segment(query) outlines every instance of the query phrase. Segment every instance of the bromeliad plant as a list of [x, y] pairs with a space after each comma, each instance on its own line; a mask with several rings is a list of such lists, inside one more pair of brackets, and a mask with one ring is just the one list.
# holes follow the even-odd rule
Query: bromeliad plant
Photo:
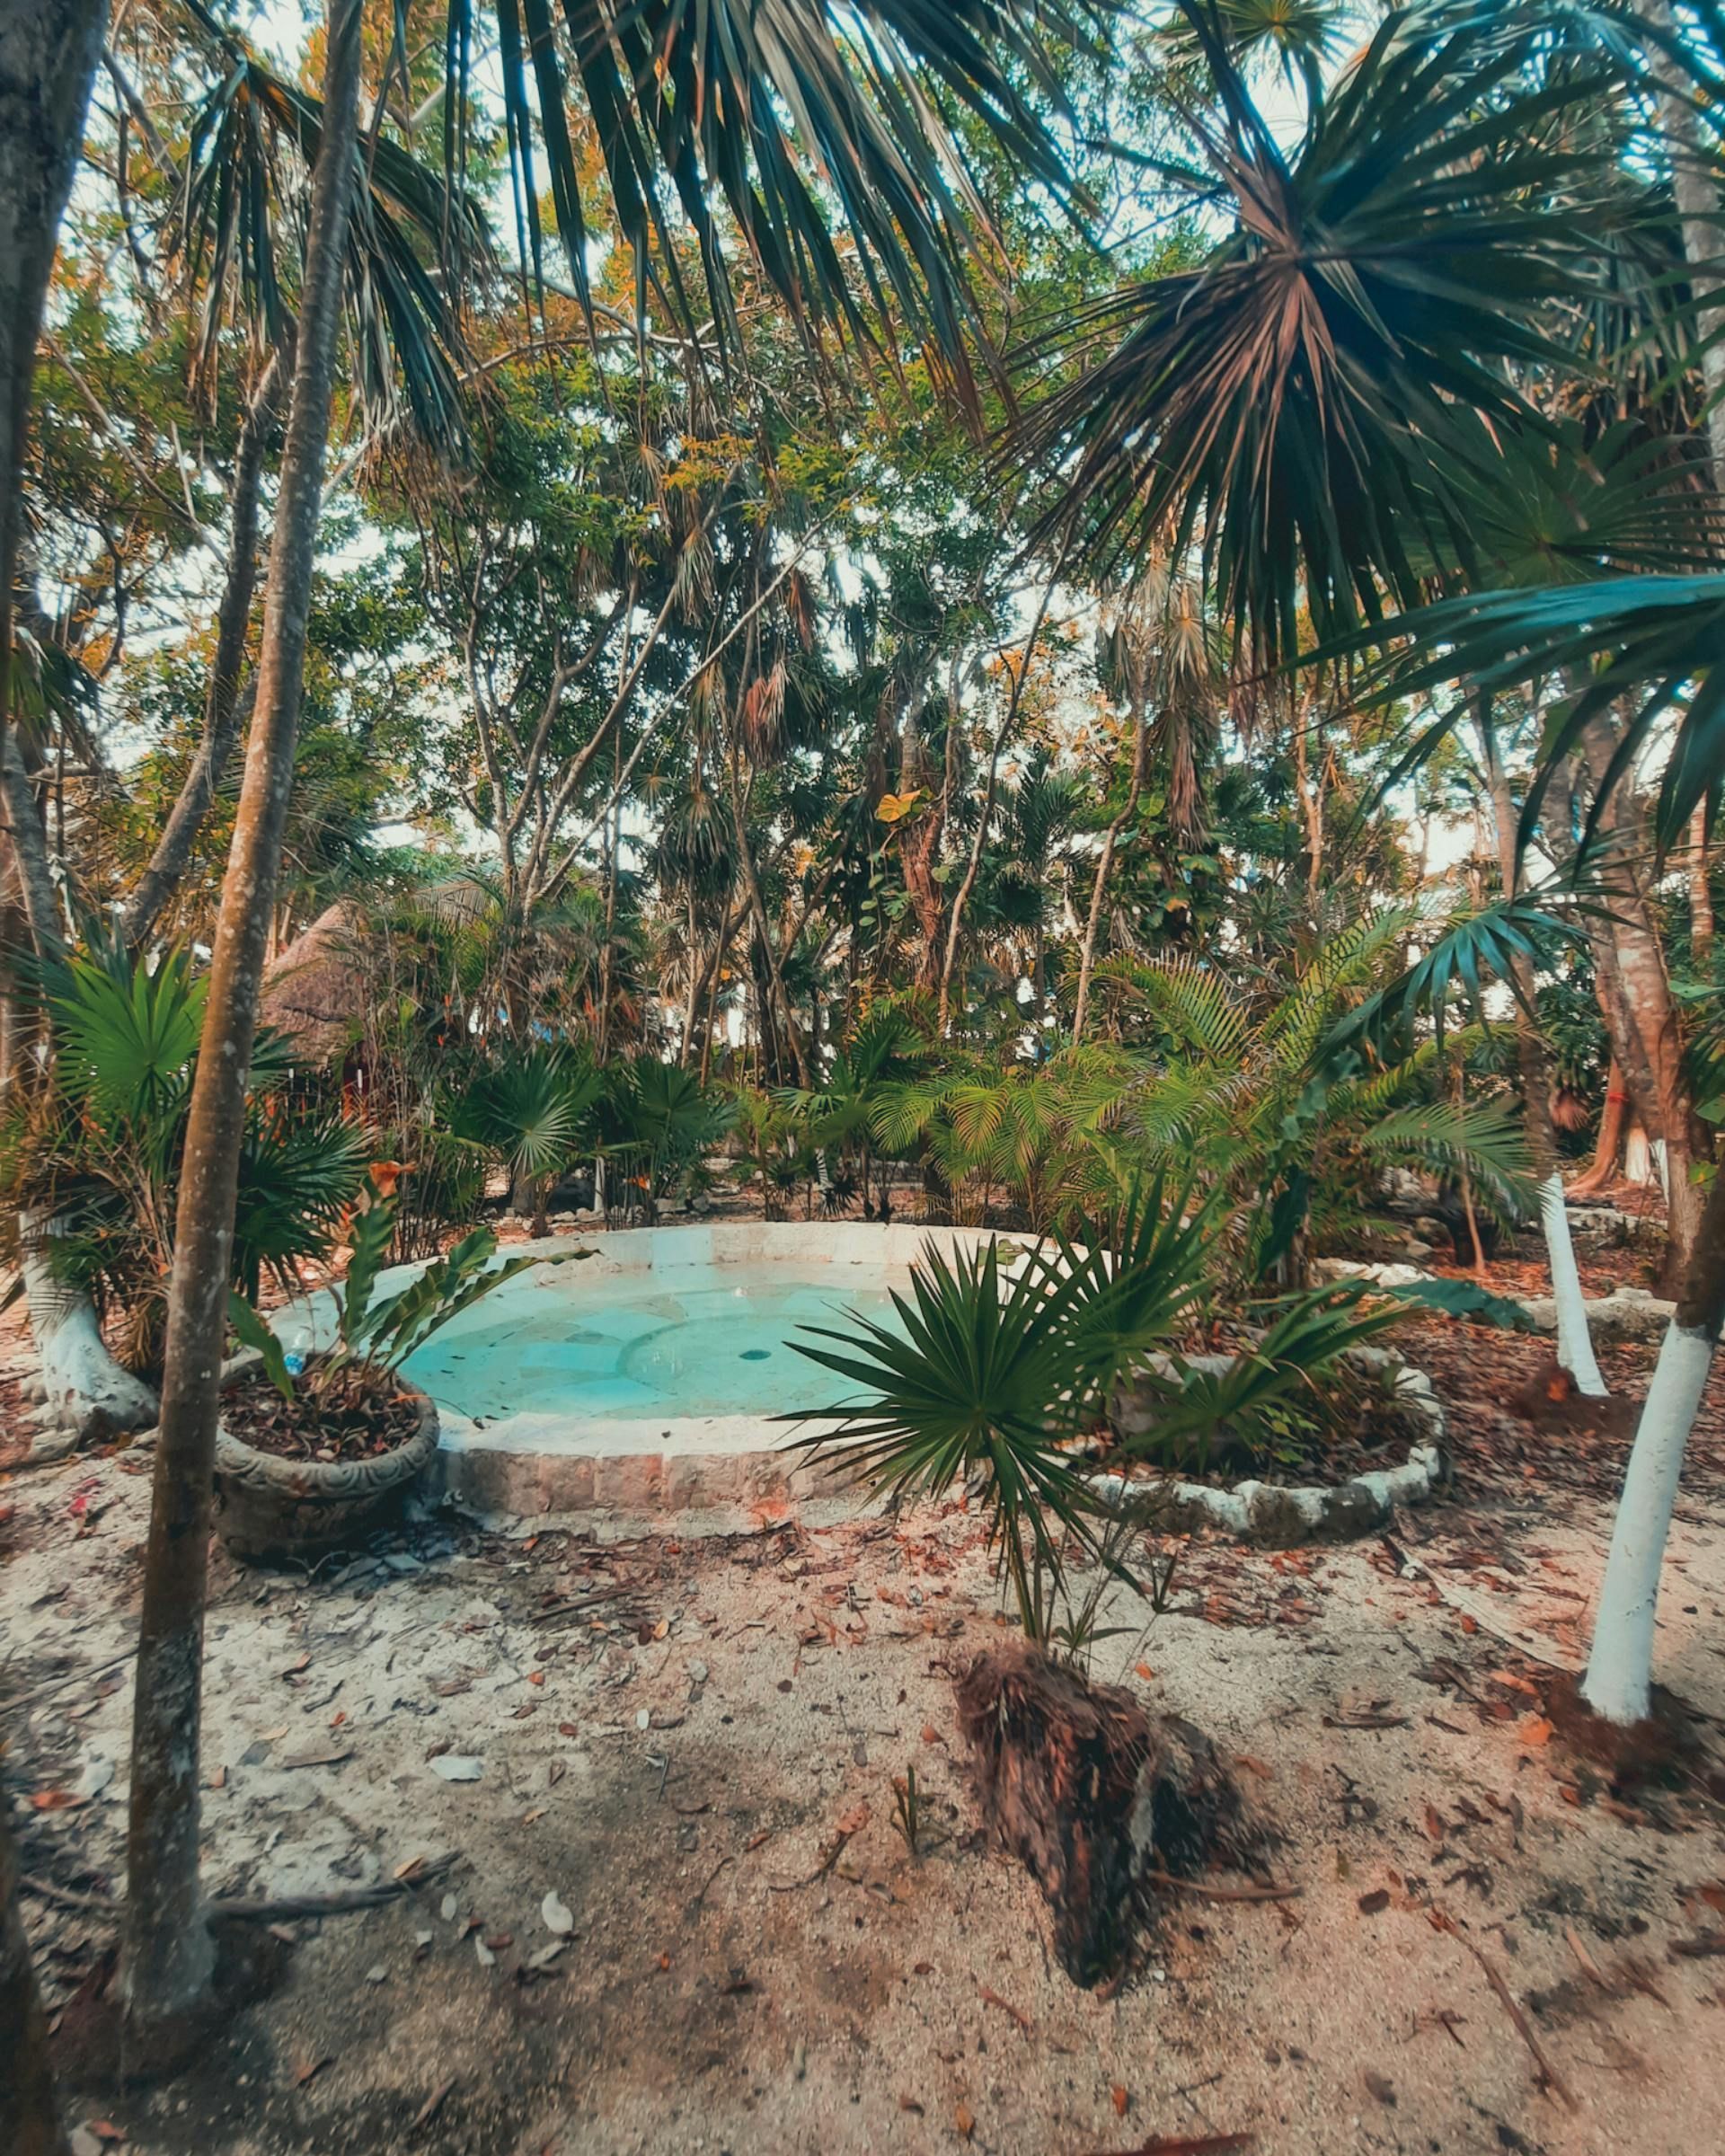
[[314, 1409], [335, 1391], [385, 1381], [437, 1331], [511, 1277], [535, 1266], [590, 1257], [588, 1250], [513, 1259], [493, 1267], [498, 1239], [489, 1227], [471, 1232], [400, 1290], [379, 1297], [376, 1288], [394, 1234], [395, 1199], [378, 1197], [373, 1186], [373, 1203], [353, 1222], [351, 1262], [335, 1296], [335, 1336], [328, 1348], [291, 1369], [284, 1344], [251, 1303], [236, 1294], [230, 1297], [230, 1321], [242, 1344], [258, 1352], [269, 1378], [288, 1402]]
[[1189, 1375], [1179, 1360], [1179, 1344], [1213, 1294], [1223, 1217], [1216, 1199], [1193, 1208], [1189, 1188], [1169, 1196], [1161, 1179], [1131, 1188], [1110, 1221], [1091, 1223], [1082, 1243], [1059, 1233], [1021, 1255], [997, 1239], [949, 1257], [931, 1242], [913, 1271], [909, 1295], [894, 1293], [896, 1325], [849, 1314], [845, 1330], [809, 1327], [810, 1343], [792, 1342], [808, 1359], [864, 1390], [823, 1411], [835, 1427], [795, 1441], [814, 1457], [833, 1459], [873, 1493], [894, 1498], [942, 1496], [955, 1485], [979, 1480], [990, 1538], [1027, 1637], [1046, 1647], [1056, 1639], [1066, 1589], [1064, 1551], [1075, 1545], [1140, 1592], [1085, 1472], [1079, 1448], [1110, 1427], [1112, 1401], [1127, 1376], [1165, 1397], [1153, 1436], [1161, 1448], [1226, 1425], [1239, 1432], [1401, 1313], [1391, 1304], [1367, 1308], [1351, 1284], [1296, 1297], [1254, 1314], [1269, 1330], [1222, 1375]]

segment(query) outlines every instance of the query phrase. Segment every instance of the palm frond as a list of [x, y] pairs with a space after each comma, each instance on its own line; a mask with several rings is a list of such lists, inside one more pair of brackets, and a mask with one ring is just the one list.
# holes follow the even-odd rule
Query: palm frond
[[[704, 299], [723, 341], [733, 329], [733, 285], [714, 208], [721, 203], [765, 276], [804, 325], [831, 323], [862, 333], [890, 309], [915, 332], [927, 335], [964, 381], [967, 341], [979, 328], [966, 264], [989, 227], [963, 135], [979, 128], [1031, 183], [1064, 201], [1071, 187], [1046, 114], [1065, 105], [1052, 48], [1084, 38], [1087, 18], [1110, 12], [1103, 0], [562, 0], [567, 44], [558, 37], [555, 0], [497, 0], [495, 21], [524, 255], [544, 278], [535, 139], [542, 147], [556, 224], [578, 295], [588, 303], [590, 225], [565, 99], [577, 85], [605, 162], [613, 215], [634, 260], [639, 308], [653, 289], [682, 322], [697, 324], [701, 315], [678, 267], [677, 216], [698, 246]], [[450, 0], [447, 158], [461, 171], [471, 100], [477, 0]], [[849, 234], [854, 262], [843, 260], [833, 227]]]
[[1176, 554], [1197, 535], [1225, 615], [1259, 660], [1296, 652], [1304, 611], [1325, 638], [1376, 618], [1383, 592], [1416, 605], [1434, 565], [1472, 558], [1467, 517], [1451, 474], [1473, 442], [1450, 421], [1458, 405], [1512, 435], [1544, 426], [1514, 377], [1561, 360], [1541, 311], [1588, 290], [1608, 234], [1597, 151], [1570, 127], [1612, 76], [1609, 58], [1542, 71], [1543, 9], [1516, 10], [1518, 34], [1494, 28], [1485, 12], [1405, 7], [1391, 12], [1359, 57], [1312, 102], [1304, 137], [1289, 160], [1254, 103], [1208, 0], [1176, 0], [1215, 89], [1215, 106], [1183, 112], [1203, 168], [1186, 176], [1196, 211], [1221, 201], [1235, 225], [1198, 270], [1147, 278], [1084, 309], [1034, 342], [1026, 357], [1076, 371], [1026, 418], [1013, 451], [1061, 475], [1056, 521], [1082, 534], [1101, 558], [1172, 530]]

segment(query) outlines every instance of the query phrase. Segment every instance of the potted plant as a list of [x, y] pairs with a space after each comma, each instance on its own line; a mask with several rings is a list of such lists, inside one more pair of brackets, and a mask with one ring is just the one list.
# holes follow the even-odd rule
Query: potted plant
[[520, 1258], [492, 1267], [497, 1238], [488, 1227], [472, 1232], [394, 1294], [378, 1296], [376, 1286], [394, 1233], [395, 1201], [375, 1197], [352, 1223], [352, 1260], [336, 1294], [333, 1343], [303, 1356], [291, 1354], [249, 1302], [231, 1296], [231, 1323], [249, 1355], [237, 1359], [225, 1391], [215, 1470], [216, 1524], [229, 1550], [243, 1559], [313, 1556], [358, 1542], [399, 1515], [437, 1451], [439, 1420], [432, 1400], [401, 1374], [404, 1360], [452, 1319], [525, 1268], [563, 1259]]

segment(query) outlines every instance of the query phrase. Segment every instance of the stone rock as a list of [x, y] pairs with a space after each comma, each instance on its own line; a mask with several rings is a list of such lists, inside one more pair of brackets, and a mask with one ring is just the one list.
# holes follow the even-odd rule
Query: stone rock
[[[1585, 1307], [1590, 1332], [1595, 1336], [1649, 1339], [1661, 1337], [1675, 1313], [1676, 1304], [1641, 1289], [1623, 1286], [1608, 1296], [1588, 1301]], [[1535, 1330], [1554, 1335], [1557, 1330], [1557, 1309], [1553, 1298], [1529, 1298], [1521, 1303]]]
[[482, 1779], [484, 1763], [481, 1756], [447, 1754], [438, 1756], [429, 1763], [433, 1772], [445, 1780], [454, 1782], [476, 1782]]

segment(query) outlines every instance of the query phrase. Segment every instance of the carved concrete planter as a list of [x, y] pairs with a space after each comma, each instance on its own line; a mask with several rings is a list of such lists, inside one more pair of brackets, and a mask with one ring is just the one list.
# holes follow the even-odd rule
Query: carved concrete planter
[[215, 1526], [233, 1554], [247, 1560], [309, 1558], [358, 1544], [397, 1519], [438, 1451], [438, 1414], [430, 1398], [404, 1386], [418, 1401], [420, 1427], [406, 1445], [362, 1460], [325, 1462], [291, 1460], [254, 1449], [223, 1430], [218, 1430], [215, 1475]]

